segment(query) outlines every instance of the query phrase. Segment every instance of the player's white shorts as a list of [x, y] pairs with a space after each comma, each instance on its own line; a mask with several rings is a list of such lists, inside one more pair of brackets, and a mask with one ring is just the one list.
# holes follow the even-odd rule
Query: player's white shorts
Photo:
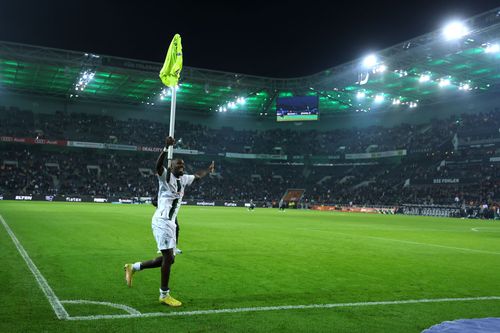
[[158, 250], [172, 249], [176, 247], [176, 227], [175, 222], [165, 219], [153, 217], [152, 222], [152, 229], [154, 237], [157, 243]]

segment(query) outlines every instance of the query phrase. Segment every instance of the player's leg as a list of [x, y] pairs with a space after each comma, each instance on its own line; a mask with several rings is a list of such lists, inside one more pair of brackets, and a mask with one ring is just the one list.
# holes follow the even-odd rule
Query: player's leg
[[[180, 229], [177, 217], [176, 217], [175, 221], [176, 227], [176, 243], [178, 246], [179, 242], [179, 231]], [[181, 254], [182, 254], [182, 250], [176, 247], [174, 255]]]
[[158, 248], [162, 254], [162, 258], [160, 270], [161, 270], [161, 276], [160, 295], [159, 299], [160, 303], [175, 307], [183, 305], [182, 303], [170, 296], [169, 281], [170, 277], [171, 267], [174, 262], [174, 250], [176, 247], [176, 228], [175, 221], [167, 220], [159, 224], [155, 233], [155, 237], [157, 241]]
[[142, 262], [137, 262], [133, 264], [125, 264], [124, 268], [125, 272], [125, 279], [128, 286], [131, 287], [132, 285], [133, 275], [134, 277], [135, 272], [145, 269], [156, 268], [161, 267], [163, 259], [163, 257], [161, 256], [154, 259]]
[[174, 258], [173, 249], [168, 249], [164, 250], [161, 250], [162, 255], [161, 260], [162, 258], [161, 265], [161, 290], [165, 292], [169, 292], [169, 280], [171, 267], [174, 261]]
[[176, 307], [183, 305], [181, 302], [173, 298], [170, 294], [169, 282], [171, 267], [174, 262], [174, 248], [168, 248], [170, 249], [161, 250], [162, 255], [161, 274], [161, 284], [159, 302], [165, 304], [169, 306]]
[[176, 240], [177, 245], [179, 241], [179, 231], [180, 229], [177, 217], [176, 217], [175, 221], [176, 229], [176, 234], [175, 232]]
[[139, 263], [138, 271], [139, 270], [148, 269], [152, 268], [156, 268], [161, 267], [163, 259], [163, 256], [160, 256], [156, 258], [148, 261], [146, 261]]
[[[152, 229], [154, 237], [157, 243], [157, 246], [159, 250], [168, 248], [170, 246], [175, 246], [175, 239], [173, 239], [175, 232], [173, 227], [168, 227], [167, 221], [163, 221], [163, 222], [156, 220], [153, 217]], [[144, 269], [158, 268], [162, 266], [163, 259], [163, 255], [154, 259], [142, 262], [131, 263], [124, 266], [125, 274], [125, 279], [128, 286], [131, 287], [133, 278], [135, 273]]]

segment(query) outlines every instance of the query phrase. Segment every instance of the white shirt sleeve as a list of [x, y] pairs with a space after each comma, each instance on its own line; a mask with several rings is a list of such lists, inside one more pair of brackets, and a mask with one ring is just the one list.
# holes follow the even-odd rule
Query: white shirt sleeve
[[163, 168], [163, 172], [161, 176], [159, 175], [157, 175], [159, 180], [166, 182], [167, 169], [164, 166]]
[[192, 184], [195, 178], [195, 176], [193, 175], [184, 175], [183, 177], [185, 182], [185, 186], [188, 186]]

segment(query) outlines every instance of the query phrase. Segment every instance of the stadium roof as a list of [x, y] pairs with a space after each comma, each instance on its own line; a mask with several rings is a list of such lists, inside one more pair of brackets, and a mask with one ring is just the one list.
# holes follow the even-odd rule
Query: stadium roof
[[[442, 31], [436, 31], [401, 43], [376, 53], [369, 67], [363, 66], [363, 58], [309, 76], [289, 79], [272, 78], [189, 67], [183, 67], [177, 101], [178, 108], [207, 113], [223, 111], [261, 115], [274, 113], [276, 97], [307, 95], [319, 95], [321, 114], [334, 114], [342, 112], [366, 112], [381, 109], [420, 107], [467, 94], [475, 94], [496, 89], [500, 86], [500, 7], [462, 22], [470, 33], [453, 40], [445, 40]], [[162, 63], [143, 61], [5, 42], [0, 42], [0, 89], [28, 94], [46, 95], [72, 100], [89, 100], [140, 105], [153, 108], [168, 107], [170, 100], [168, 90], [163, 87], [158, 77]]]

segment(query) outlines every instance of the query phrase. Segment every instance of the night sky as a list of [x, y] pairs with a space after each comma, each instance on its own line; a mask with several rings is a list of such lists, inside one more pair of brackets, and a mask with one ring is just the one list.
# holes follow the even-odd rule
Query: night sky
[[138, 59], [162, 62], [172, 36], [179, 32], [183, 38], [184, 64], [188, 66], [274, 77], [292, 77], [312, 74], [362, 56], [368, 52], [382, 49], [440, 28], [449, 18], [467, 18], [500, 6], [500, 0], [373, 1], [369, 4], [361, 4], [367, 1], [302, 1], [303, 5], [294, 7], [287, 2], [236, 1], [224, 3], [206, 0], [200, 3], [192, 1], [137, 1], [133, 4], [127, 4], [123, 1], [80, 1], [76, 0], [56, 1], [47, 0], [29, 1], [19, 1], [2, 0], [0, 4], [0, 40]]

